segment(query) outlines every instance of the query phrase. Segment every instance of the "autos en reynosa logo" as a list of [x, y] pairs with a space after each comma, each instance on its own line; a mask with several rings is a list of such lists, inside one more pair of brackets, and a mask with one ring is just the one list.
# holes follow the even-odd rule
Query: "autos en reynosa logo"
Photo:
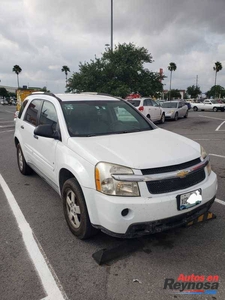
[[212, 294], [210, 295], [216, 294], [219, 287], [219, 276], [217, 275], [207, 275], [209, 276], [201, 275], [188, 275], [180, 274], [177, 279], [177, 281], [174, 280], [176, 279], [170, 278], [166, 278], [164, 284], [164, 289], [169, 289], [172, 293], [179, 294]]

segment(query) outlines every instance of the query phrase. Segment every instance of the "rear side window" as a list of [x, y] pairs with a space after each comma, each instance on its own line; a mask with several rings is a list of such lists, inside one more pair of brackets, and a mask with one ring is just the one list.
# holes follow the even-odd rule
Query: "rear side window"
[[40, 113], [42, 102], [42, 100], [33, 100], [29, 105], [26, 112], [24, 119], [24, 120], [33, 125], [36, 126], [38, 125], [38, 114]]
[[24, 109], [26, 106], [28, 102], [28, 100], [27, 100], [23, 101], [23, 102], [18, 115], [18, 118], [21, 118], [22, 112], [23, 114]]

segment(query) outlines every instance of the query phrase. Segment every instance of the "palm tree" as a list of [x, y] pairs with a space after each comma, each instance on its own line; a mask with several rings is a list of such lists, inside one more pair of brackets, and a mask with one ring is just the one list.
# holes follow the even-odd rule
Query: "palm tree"
[[169, 101], [170, 99], [171, 86], [172, 76], [172, 72], [176, 70], [177, 68], [176, 64], [173, 62], [171, 62], [168, 67], [168, 69], [170, 72], [170, 86], [169, 97]]
[[13, 69], [11, 70], [17, 74], [17, 83], [19, 89], [19, 72], [20, 74], [22, 70], [19, 65], [14, 65]]
[[217, 61], [215, 64], [215, 67], [214, 65], [213, 69], [215, 72], [215, 85], [216, 87], [217, 74], [221, 69], [222, 71], [222, 63]]
[[61, 71], [64, 72], [65, 72], [66, 80], [66, 87], [67, 85], [67, 76], [69, 71], [70, 73], [70, 70], [68, 66], [64, 65], [64, 67], [63, 65]]

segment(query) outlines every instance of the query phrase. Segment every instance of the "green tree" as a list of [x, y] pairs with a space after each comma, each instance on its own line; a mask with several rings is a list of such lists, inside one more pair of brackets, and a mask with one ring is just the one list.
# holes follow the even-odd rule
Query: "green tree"
[[8, 91], [4, 88], [0, 88], [0, 96], [4, 98], [7, 98], [9, 95]]
[[176, 70], [177, 68], [176, 64], [173, 62], [171, 62], [168, 67], [168, 69], [170, 72], [170, 86], [169, 97], [169, 101], [171, 98], [171, 88], [172, 76], [172, 72]]
[[192, 86], [187, 87], [187, 94], [192, 98], [198, 98], [196, 97], [202, 93], [199, 86], [192, 85]]
[[86, 91], [112, 94], [112, 95], [124, 97], [131, 93], [138, 91], [143, 96], [155, 96], [162, 91], [163, 84], [160, 81], [160, 74], [158, 73], [150, 72], [148, 69], [144, 68], [144, 63], [152, 63], [152, 56], [149, 54], [147, 49], [143, 47], [136, 47], [133, 43], [125, 44], [118, 44], [112, 53], [111, 49], [106, 49], [101, 58], [96, 57], [89, 62], [81, 63], [79, 65], [79, 72], [74, 73], [68, 80], [67, 89], [68, 92], [84, 92]]
[[224, 87], [223, 87], [219, 85], [216, 85], [212, 86], [210, 90], [206, 92], [206, 96], [209, 98], [214, 97], [225, 97], [225, 91]]
[[70, 70], [68, 66], [64, 65], [64, 67], [63, 65], [61, 71], [65, 73], [66, 81], [66, 88], [67, 86], [67, 76], [69, 71], [70, 73]]
[[170, 90], [166, 95], [165, 93], [165, 97], [164, 95], [165, 99], [171, 100], [172, 99], [180, 99], [181, 97], [181, 95], [178, 89], [174, 89]]
[[216, 85], [217, 78], [217, 74], [221, 69], [222, 71], [222, 63], [221, 63], [217, 61], [215, 64], [215, 67], [214, 65], [213, 69], [215, 72], [215, 87]]
[[14, 65], [13, 69], [11, 70], [16, 73], [17, 77], [17, 85], [19, 89], [19, 74], [20, 74], [22, 70], [19, 65]]

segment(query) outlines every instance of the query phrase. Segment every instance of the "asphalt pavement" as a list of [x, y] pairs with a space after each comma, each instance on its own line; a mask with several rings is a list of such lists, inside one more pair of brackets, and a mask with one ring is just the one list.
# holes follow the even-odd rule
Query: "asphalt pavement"
[[[184, 135], [200, 143], [210, 155], [213, 170], [217, 173], [219, 185], [217, 196], [221, 203], [215, 202], [210, 210], [218, 217], [216, 219], [201, 223], [185, 228], [179, 228], [163, 233], [146, 237], [139, 240], [142, 246], [133, 253], [128, 253], [106, 264], [99, 266], [92, 257], [92, 254], [101, 249], [110, 249], [121, 244], [123, 240], [114, 238], [101, 233], [87, 241], [81, 241], [75, 238], [68, 229], [64, 219], [61, 198], [38, 175], [22, 176], [18, 169], [16, 159], [16, 151], [13, 141], [13, 114], [16, 107], [0, 106], [0, 173], [4, 179], [15, 198], [23, 215], [31, 228], [36, 241], [65, 299], [106, 300], [133, 300], [202, 299], [225, 300], [225, 237], [224, 233], [225, 217], [225, 112], [190, 112], [188, 119], [181, 119], [176, 122], [169, 121], [159, 127]], [[36, 268], [23, 242], [23, 237], [10, 207], [6, 196], [0, 187], [0, 258], [0, 300], [58, 299], [46, 293]], [[176, 280], [180, 274], [189, 275], [195, 274], [204, 276], [215, 275], [219, 276], [219, 287], [216, 295], [193, 295], [175, 294], [164, 288], [165, 279], [168, 278]]]

